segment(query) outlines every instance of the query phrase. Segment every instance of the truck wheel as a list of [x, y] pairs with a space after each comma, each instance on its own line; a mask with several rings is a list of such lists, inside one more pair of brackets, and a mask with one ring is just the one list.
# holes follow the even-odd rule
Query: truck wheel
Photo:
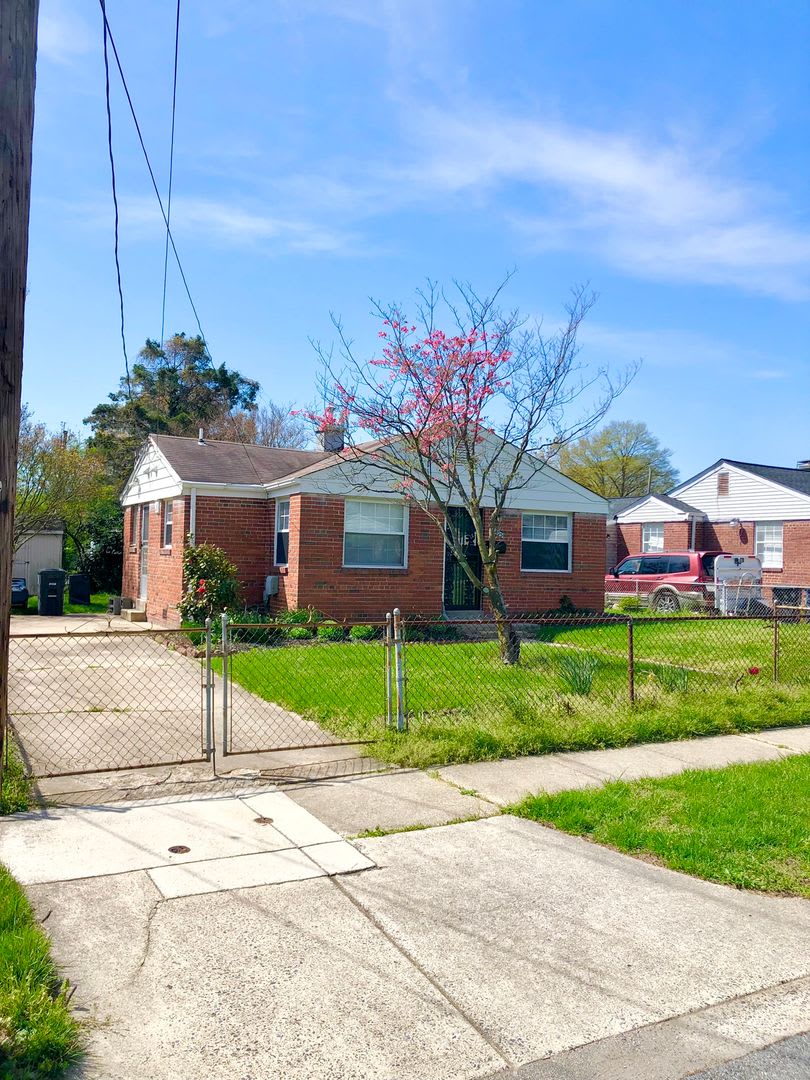
[[652, 609], [655, 613], [662, 614], [670, 614], [679, 612], [681, 609], [681, 603], [679, 598], [676, 593], [670, 590], [663, 590], [655, 595], [652, 600]]

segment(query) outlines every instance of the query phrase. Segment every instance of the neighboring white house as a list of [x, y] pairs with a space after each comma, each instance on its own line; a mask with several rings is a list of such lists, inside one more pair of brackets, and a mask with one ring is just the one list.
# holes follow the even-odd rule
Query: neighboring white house
[[41, 569], [62, 569], [63, 533], [62, 528], [51, 528], [26, 536], [13, 556], [12, 565], [12, 578], [25, 578], [28, 590], [31, 595], [38, 595], [38, 574]]

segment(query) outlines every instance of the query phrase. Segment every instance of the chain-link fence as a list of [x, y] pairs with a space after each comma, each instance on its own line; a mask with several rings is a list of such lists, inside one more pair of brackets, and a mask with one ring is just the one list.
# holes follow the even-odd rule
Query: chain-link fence
[[9, 714], [11, 727], [28, 772], [38, 777], [204, 760], [207, 749], [204, 729], [206, 668], [204, 660], [186, 632], [164, 631], [16, 635], [11, 637], [9, 661]]
[[388, 761], [421, 764], [684, 737], [704, 733], [807, 722], [810, 717], [810, 612], [791, 602], [765, 617], [750, 616], [630, 614], [515, 616], [501, 629], [494, 620], [410, 619], [348, 625], [294, 614], [284, 622], [218, 620], [210, 629], [23, 636], [11, 639], [10, 720], [29, 772], [41, 776], [196, 761], [234, 754], [284, 752], [273, 760], [275, 765], [358, 760], [358, 745], [372, 743], [371, 753]]

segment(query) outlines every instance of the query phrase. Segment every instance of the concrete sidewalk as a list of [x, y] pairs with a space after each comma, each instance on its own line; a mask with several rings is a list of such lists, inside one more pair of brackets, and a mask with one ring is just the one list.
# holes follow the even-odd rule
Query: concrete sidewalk
[[494, 818], [356, 842], [362, 853], [378, 867], [362, 873], [166, 899], [145, 870], [28, 886], [37, 913], [44, 918], [61, 971], [77, 985], [74, 1004], [88, 1024], [89, 1054], [77, 1077], [111, 1080], [190, 1080], [209, 1075], [222, 1080], [333, 1080], [469, 1080], [486, 1077], [676, 1080], [807, 1029], [810, 1006], [810, 903], [759, 896], [692, 879], [504, 814]]

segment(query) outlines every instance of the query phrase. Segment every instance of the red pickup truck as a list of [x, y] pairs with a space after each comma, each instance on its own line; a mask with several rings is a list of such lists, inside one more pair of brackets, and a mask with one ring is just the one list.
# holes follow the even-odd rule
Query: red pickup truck
[[681, 551], [673, 552], [648, 553], [626, 557], [605, 576], [606, 607], [614, 604], [623, 597], [634, 596], [657, 613], [673, 613], [685, 609], [711, 607], [714, 603], [714, 561], [722, 552]]

